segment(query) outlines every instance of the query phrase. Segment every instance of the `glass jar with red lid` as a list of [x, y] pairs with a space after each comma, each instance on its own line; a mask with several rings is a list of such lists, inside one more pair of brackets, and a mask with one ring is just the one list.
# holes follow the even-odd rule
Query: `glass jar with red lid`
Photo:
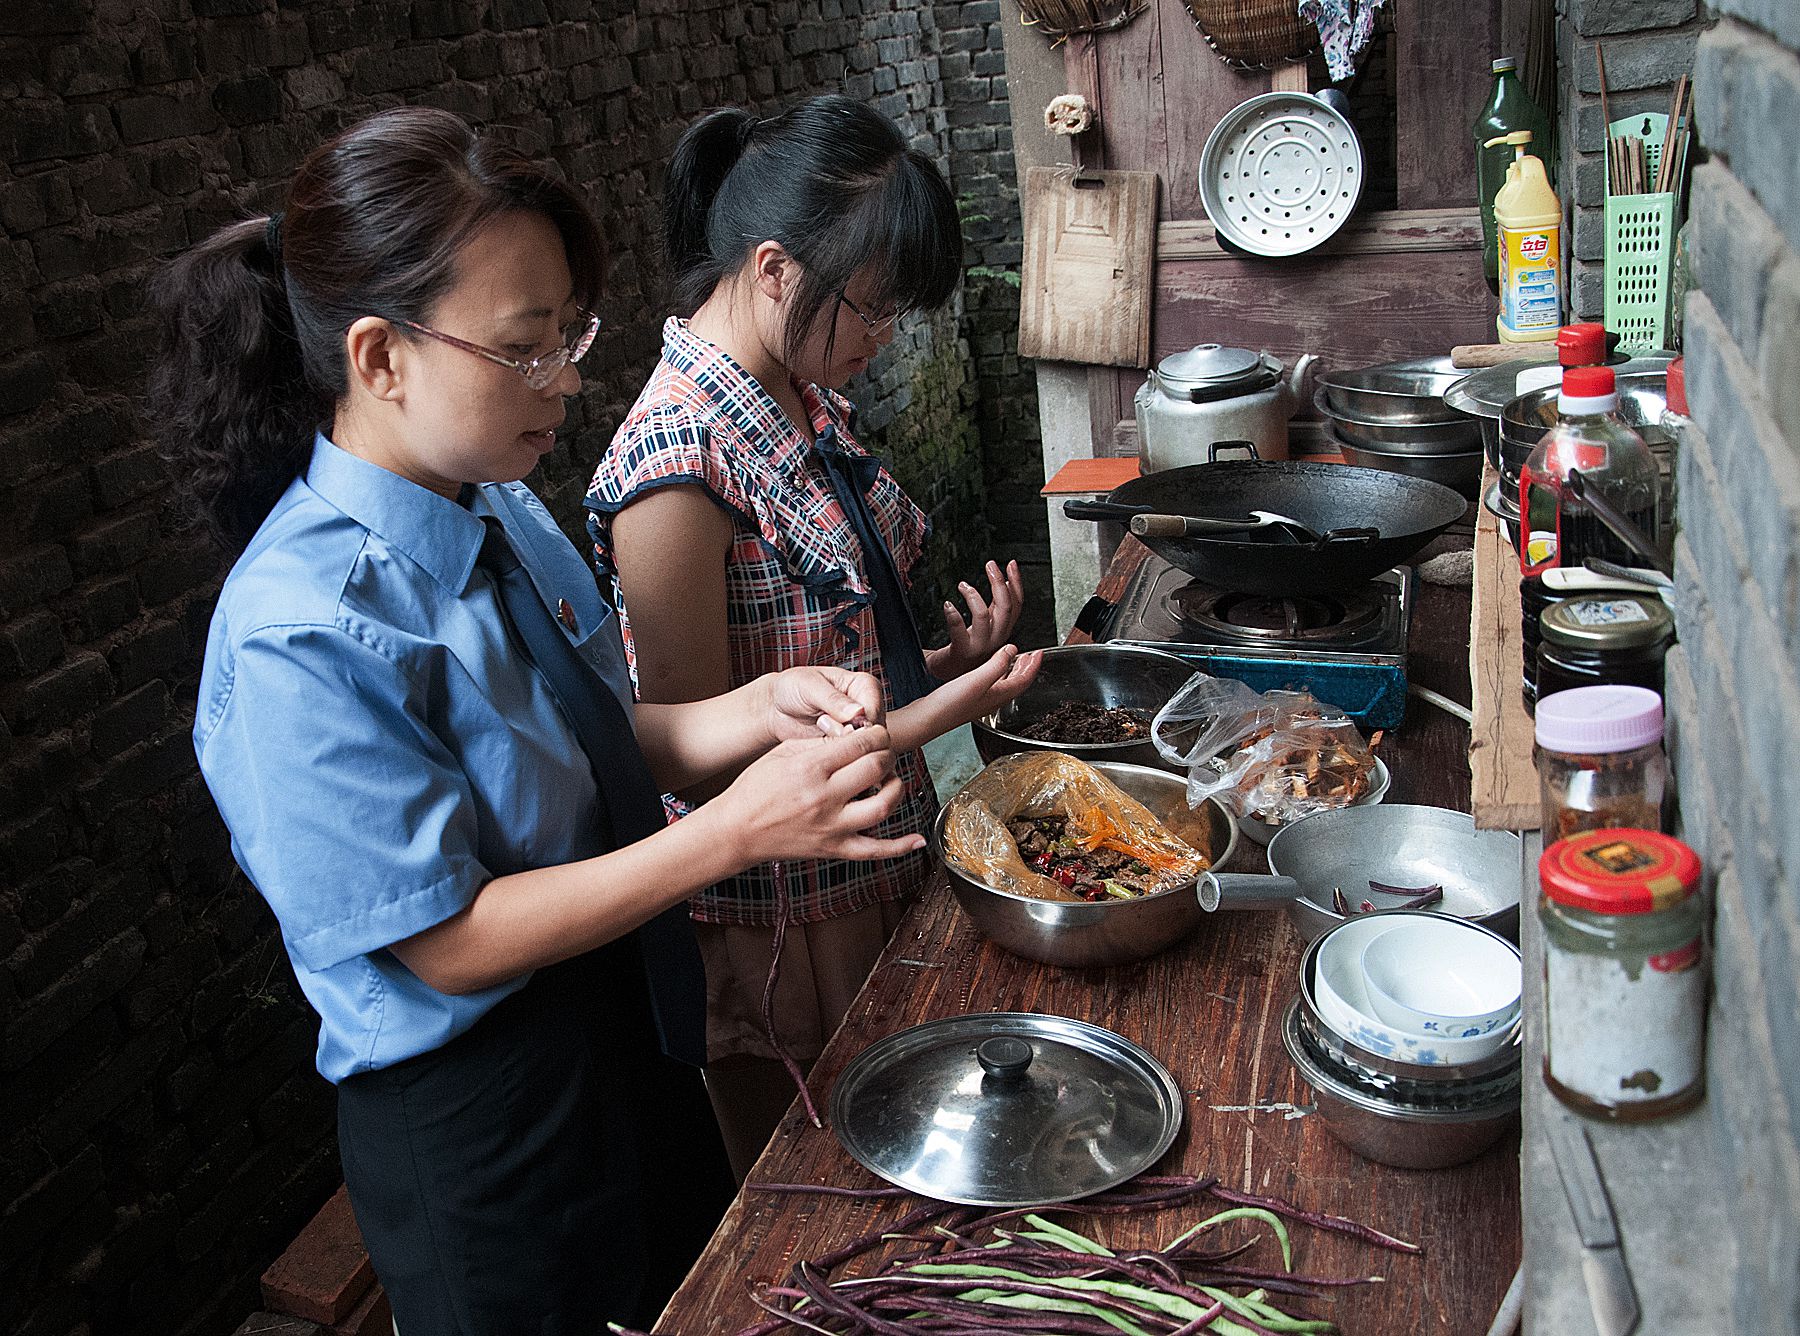
[[1605, 828], [1552, 842], [1541, 855], [1539, 917], [1544, 939], [1544, 1079], [1554, 1095], [1581, 1114], [1609, 1120], [1640, 1121], [1679, 1112], [1698, 1103], [1704, 1091], [1703, 1043], [1706, 984], [1703, 899], [1699, 894], [1700, 858], [1682, 841], [1655, 831]]

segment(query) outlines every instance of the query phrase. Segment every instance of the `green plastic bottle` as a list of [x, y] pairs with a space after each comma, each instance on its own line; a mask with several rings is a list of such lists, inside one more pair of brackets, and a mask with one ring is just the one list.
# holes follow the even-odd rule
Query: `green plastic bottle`
[[[1491, 292], [1499, 292], [1497, 234], [1493, 209], [1495, 196], [1504, 182], [1513, 155], [1509, 146], [1483, 147], [1488, 141], [1518, 130], [1532, 130], [1532, 143], [1542, 146], [1541, 154], [1550, 154], [1550, 119], [1531, 97], [1516, 72], [1517, 58], [1506, 56], [1492, 61], [1494, 81], [1490, 98], [1473, 128], [1477, 173], [1478, 201], [1482, 214], [1484, 273]], [[1546, 155], [1544, 160], [1552, 189], [1556, 183], [1552, 165]]]

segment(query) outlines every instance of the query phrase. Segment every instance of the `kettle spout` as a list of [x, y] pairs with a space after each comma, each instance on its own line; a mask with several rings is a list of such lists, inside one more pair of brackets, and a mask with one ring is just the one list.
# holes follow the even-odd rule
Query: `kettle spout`
[[1311, 401], [1305, 393], [1308, 375], [1317, 358], [1315, 354], [1304, 354], [1298, 358], [1283, 383], [1286, 414], [1291, 417]]

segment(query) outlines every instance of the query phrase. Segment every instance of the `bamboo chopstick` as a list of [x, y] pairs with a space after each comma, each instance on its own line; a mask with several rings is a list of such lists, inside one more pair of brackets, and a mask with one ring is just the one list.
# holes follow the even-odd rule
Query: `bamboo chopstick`
[[[1617, 158], [1613, 146], [1613, 136], [1602, 43], [1596, 41], [1595, 46], [1600, 98], [1603, 118], [1603, 130], [1607, 141], [1609, 158], [1609, 185], [1623, 185], [1616, 178], [1611, 168], [1617, 165]], [[1613, 193], [1623, 193], [1615, 189]]]

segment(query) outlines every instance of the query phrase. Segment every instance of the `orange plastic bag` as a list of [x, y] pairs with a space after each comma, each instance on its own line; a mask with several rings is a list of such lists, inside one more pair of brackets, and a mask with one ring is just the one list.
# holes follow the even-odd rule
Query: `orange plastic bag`
[[1063, 837], [1081, 850], [1112, 849], [1146, 864], [1168, 888], [1193, 879], [1210, 865], [1209, 856], [1168, 831], [1148, 808], [1119, 789], [1093, 766], [1061, 753], [1033, 751], [1002, 756], [973, 778], [947, 805], [944, 830], [945, 856], [962, 874], [999, 890], [1041, 899], [1067, 901], [1083, 899], [1054, 880], [1028, 868], [1006, 823], [1021, 817], [1061, 817], [1067, 822]]

